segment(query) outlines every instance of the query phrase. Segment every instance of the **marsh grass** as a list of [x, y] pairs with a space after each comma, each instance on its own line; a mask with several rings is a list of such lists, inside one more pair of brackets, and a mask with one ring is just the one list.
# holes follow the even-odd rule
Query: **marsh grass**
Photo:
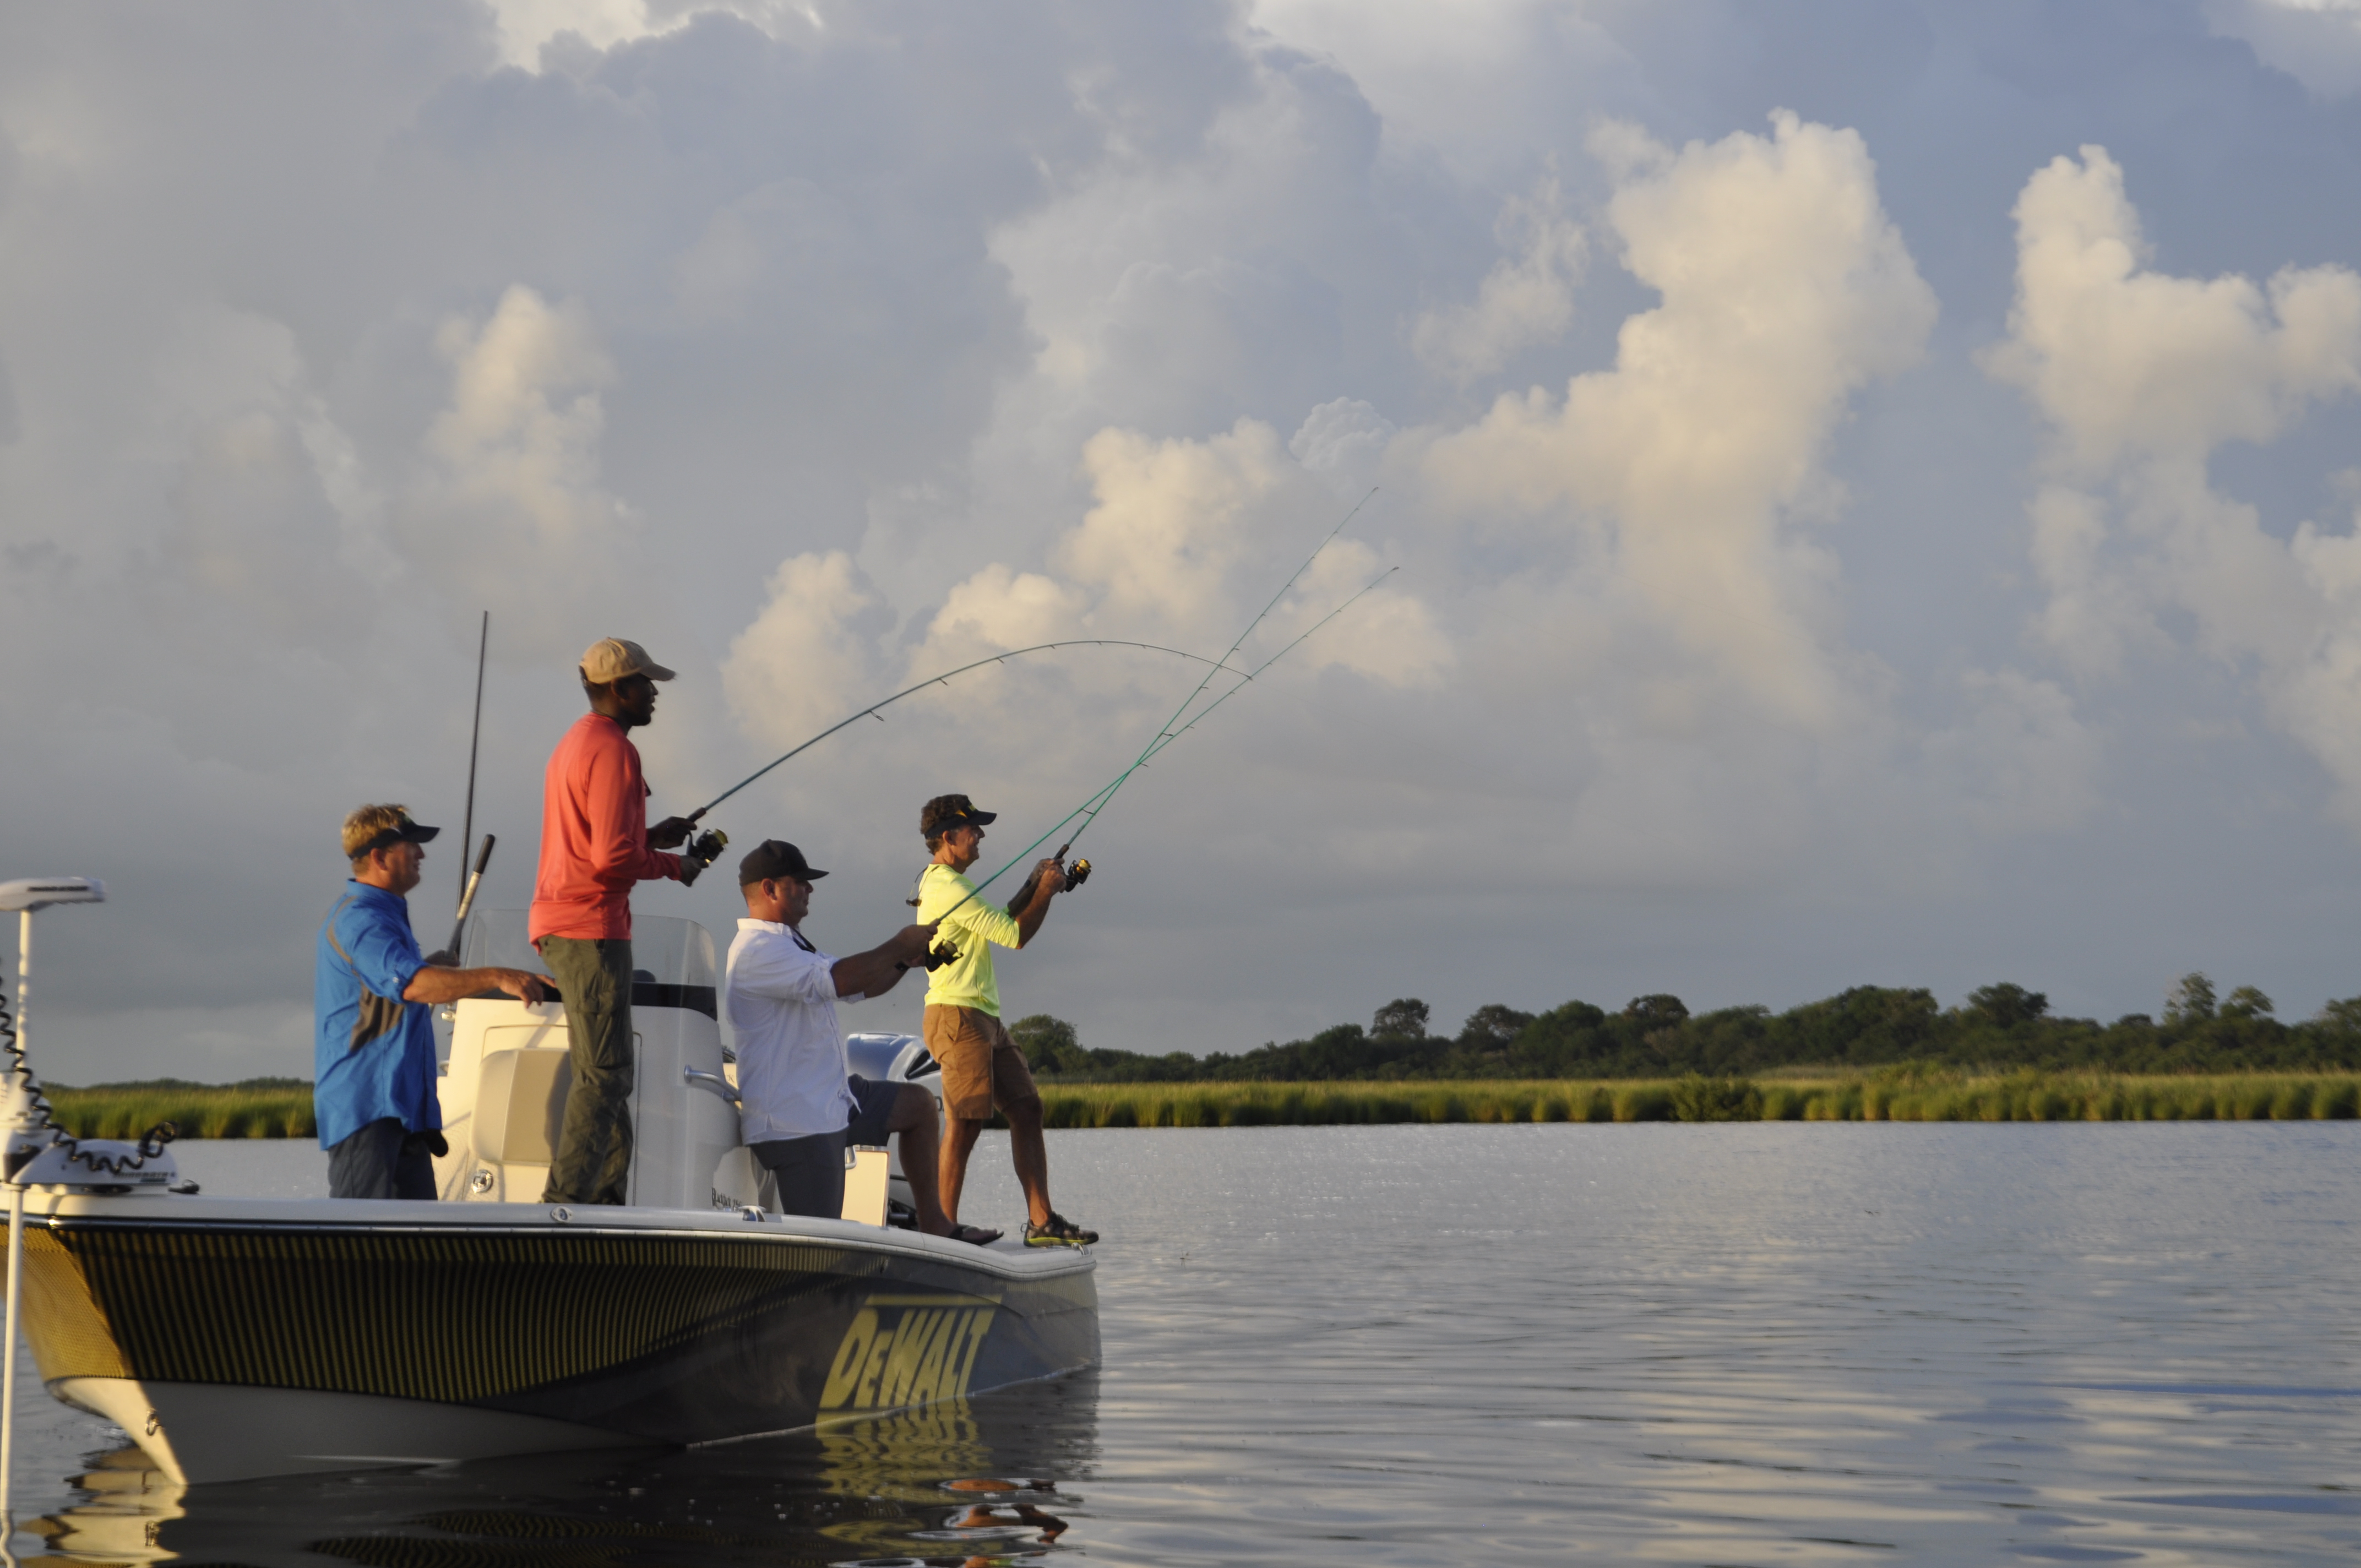
[[1631, 1081], [1503, 1081], [1044, 1085], [1045, 1124], [1060, 1128], [1186, 1127], [1422, 1123], [1616, 1123], [1684, 1121], [2121, 1121], [2353, 1119], [2361, 1114], [2361, 1074], [2158, 1077], [2026, 1072], [1981, 1078], [1904, 1069], [1846, 1079], [1770, 1081], [1702, 1078]]
[[45, 1090], [60, 1124], [79, 1137], [136, 1139], [159, 1122], [172, 1122], [180, 1136], [196, 1138], [261, 1138], [316, 1136], [311, 1086], [284, 1088], [190, 1086], [99, 1086], [79, 1089], [50, 1086]]
[[[2017, 1122], [2355, 1119], [2361, 1114], [2361, 1073], [2136, 1077], [2099, 1073], [1973, 1075], [1903, 1067], [1854, 1077], [1631, 1080], [1499, 1080], [1292, 1083], [1259, 1082], [1042, 1086], [1046, 1125], [1060, 1128], [1161, 1127], [1468, 1123], [1805, 1121]], [[310, 1086], [127, 1085], [48, 1089], [60, 1124], [82, 1137], [136, 1138], [158, 1122], [171, 1121], [186, 1138], [268, 1138], [316, 1136]]]

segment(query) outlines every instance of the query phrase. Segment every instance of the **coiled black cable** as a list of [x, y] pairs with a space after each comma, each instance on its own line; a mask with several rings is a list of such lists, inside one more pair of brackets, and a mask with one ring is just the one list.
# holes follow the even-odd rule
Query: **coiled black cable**
[[[31, 1130], [53, 1133], [50, 1146], [65, 1145], [67, 1160], [82, 1163], [95, 1174], [121, 1176], [141, 1168], [177, 1137], [177, 1126], [168, 1120], [155, 1124], [141, 1135], [132, 1155], [115, 1155], [82, 1148], [82, 1141], [57, 1122], [54, 1110], [41, 1090], [18, 1044], [16, 1024], [4, 980], [0, 980], [0, 1046], [10, 1060], [0, 1077], [18, 1080], [36, 1116]], [[11, 1179], [43, 1150], [37, 1146], [10, 1159], [5, 1175]]]

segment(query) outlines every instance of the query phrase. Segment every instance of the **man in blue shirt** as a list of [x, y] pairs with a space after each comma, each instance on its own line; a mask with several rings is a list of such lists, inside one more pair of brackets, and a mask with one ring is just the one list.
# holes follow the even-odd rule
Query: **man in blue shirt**
[[351, 814], [343, 825], [343, 848], [352, 865], [352, 879], [320, 930], [315, 976], [315, 1118], [320, 1141], [330, 1156], [332, 1198], [434, 1200], [433, 1156], [445, 1151], [435, 1085], [437, 1064], [430, 1006], [497, 989], [533, 1003], [551, 998], [544, 978], [516, 969], [429, 967], [412, 932], [405, 894], [419, 883], [424, 844], [440, 830], [413, 823], [401, 806], [366, 806]]

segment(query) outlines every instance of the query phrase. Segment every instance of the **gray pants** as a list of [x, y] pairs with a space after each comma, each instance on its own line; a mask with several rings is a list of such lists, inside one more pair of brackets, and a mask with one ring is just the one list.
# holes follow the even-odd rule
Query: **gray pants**
[[781, 1214], [838, 1219], [843, 1212], [847, 1141], [842, 1133], [770, 1141], [752, 1146], [758, 1161], [775, 1177]]
[[553, 1203], [624, 1204], [632, 1145], [629, 1103], [634, 1082], [631, 943], [622, 939], [598, 940], [546, 937], [539, 948], [563, 995], [568, 1025], [571, 1082], [559, 1140], [542, 1201]]
[[846, 1150], [855, 1146], [884, 1147], [890, 1134], [890, 1121], [902, 1089], [897, 1084], [851, 1075], [847, 1085], [856, 1102], [849, 1124], [842, 1132], [755, 1143], [749, 1146], [760, 1164], [774, 1175], [782, 1215], [840, 1218], [844, 1202]]
[[435, 1200], [437, 1195], [426, 1134], [408, 1134], [399, 1118], [388, 1117], [370, 1122], [329, 1148], [331, 1198], [373, 1200]]

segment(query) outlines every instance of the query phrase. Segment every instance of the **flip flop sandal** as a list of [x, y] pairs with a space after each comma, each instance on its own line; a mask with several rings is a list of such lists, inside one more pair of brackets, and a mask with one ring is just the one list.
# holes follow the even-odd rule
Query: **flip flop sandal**
[[1003, 1232], [961, 1223], [950, 1234], [950, 1238], [979, 1245], [987, 1245], [1002, 1238]]

